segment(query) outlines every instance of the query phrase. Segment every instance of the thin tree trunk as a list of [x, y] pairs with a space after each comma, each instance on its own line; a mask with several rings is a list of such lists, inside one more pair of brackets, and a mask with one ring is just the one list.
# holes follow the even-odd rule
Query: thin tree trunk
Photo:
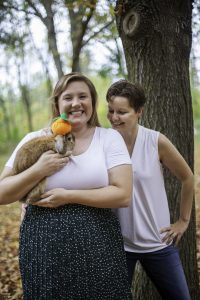
[[28, 127], [28, 131], [33, 131], [32, 119], [31, 108], [31, 102], [28, 89], [26, 85], [20, 85], [20, 86], [22, 101], [24, 105], [26, 111], [27, 117]]
[[24, 106], [26, 112], [28, 128], [28, 131], [33, 131], [32, 119], [31, 106], [31, 102], [29, 93], [28, 89], [26, 85], [22, 83], [21, 78], [21, 74], [20, 67], [21, 66], [17, 65], [18, 69], [18, 79], [19, 89], [21, 93], [21, 96], [22, 102]]
[[88, 25], [95, 11], [96, 5], [97, 0], [93, 0], [87, 3], [81, 3], [81, 1], [79, 5], [78, 1], [75, 7], [69, 1], [65, 1], [66, 5], [68, 8], [70, 21], [71, 29], [70, 34], [71, 32], [72, 51], [73, 49], [72, 60], [72, 72], [79, 72], [81, 71], [80, 60], [80, 56], [83, 45], [83, 39], [88, 28]]
[[59, 78], [63, 75], [62, 64], [60, 56], [57, 45], [55, 28], [54, 23], [54, 17], [52, 9], [52, 1], [48, 1], [44, 0], [46, 1], [41, 1], [46, 11], [47, 16], [46, 17], [44, 20], [44, 22], [47, 28], [48, 34], [48, 39], [49, 49], [51, 52], [53, 56]]
[[[145, 90], [147, 97], [147, 101], [142, 119], [142, 123], [147, 127], [158, 130], [166, 135], [178, 149], [193, 170], [194, 162], [194, 150], [192, 106], [189, 75], [189, 58], [191, 46], [191, 30], [192, 4], [190, 0], [163, 1], [157, 0], [137, 0], [133, 1], [117, 1], [116, 9], [118, 30], [124, 47], [129, 79], [133, 82], [137, 82], [141, 83]], [[182, 260], [190, 290], [191, 296], [193, 300], [199, 299], [199, 293], [197, 269], [196, 246], [195, 215], [195, 207], [193, 207], [190, 224], [179, 246]], [[174, 222], [179, 216], [180, 192], [180, 184], [171, 174], [165, 172], [166, 187], [167, 191], [171, 215], [171, 222]], [[142, 272], [136, 274], [134, 285], [134, 293], [135, 299], [145, 299], [154, 300], [159, 298], [150, 284], [147, 278]]]
[[56, 34], [54, 22], [54, 16], [52, 8], [53, 1], [51, 0], [42, 0], [40, 1], [44, 8], [46, 12], [46, 17], [44, 17], [37, 7], [37, 5], [31, 0], [25, 0], [28, 4], [34, 11], [35, 16], [37, 16], [43, 23], [46, 27], [47, 28], [48, 40], [49, 51], [51, 52], [53, 57], [57, 72], [59, 78], [63, 75], [62, 64], [60, 56], [57, 45]]
[[[4, 99], [0, 97], [0, 106], [2, 109], [3, 114], [4, 126], [6, 134], [6, 137], [8, 141], [11, 139], [11, 132], [9, 118], [7, 110], [5, 103], [5, 100]], [[11, 121], [12, 123], [12, 120]]]

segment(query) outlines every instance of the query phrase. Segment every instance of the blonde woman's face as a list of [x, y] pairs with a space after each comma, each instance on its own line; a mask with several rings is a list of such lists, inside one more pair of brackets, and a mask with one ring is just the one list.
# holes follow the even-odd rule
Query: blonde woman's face
[[91, 117], [93, 111], [91, 94], [89, 88], [85, 82], [81, 81], [73, 81], [75, 82], [70, 82], [65, 90], [60, 96], [58, 100], [58, 105], [60, 114], [64, 112], [66, 113], [69, 119], [72, 123], [73, 124], [73, 128], [87, 126], [87, 124]]

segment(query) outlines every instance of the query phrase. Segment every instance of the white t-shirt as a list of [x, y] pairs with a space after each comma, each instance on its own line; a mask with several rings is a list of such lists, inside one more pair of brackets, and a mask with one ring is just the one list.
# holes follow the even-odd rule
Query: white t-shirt
[[[54, 188], [77, 189], [87, 189], [98, 188], [108, 186], [109, 182], [108, 177], [108, 170], [116, 166], [124, 164], [131, 164], [131, 160], [124, 141], [120, 134], [114, 130], [96, 127], [92, 141], [87, 150], [82, 154], [74, 156], [72, 155], [69, 161], [64, 168], [47, 178], [47, 183], [46, 190], [50, 190]], [[47, 134], [43, 129], [39, 131], [30, 133], [26, 135], [16, 148], [5, 166], [12, 168], [17, 151], [24, 143], [33, 138]]]
[[135, 144], [131, 159], [134, 167], [133, 170], [133, 198], [129, 208], [121, 208], [114, 210], [119, 218], [126, 251], [142, 253], [157, 251], [167, 246], [161, 240], [164, 234], [160, 235], [160, 229], [170, 225], [170, 218], [167, 198], [164, 183], [162, 168], [159, 160], [158, 147], [158, 142], [159, 132], [145, 128], [146, 127], [139, 126], [139, 128]]

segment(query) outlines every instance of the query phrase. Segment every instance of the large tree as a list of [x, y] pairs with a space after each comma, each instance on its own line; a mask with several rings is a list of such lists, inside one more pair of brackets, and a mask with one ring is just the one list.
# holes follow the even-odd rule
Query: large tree
[[[118, 30], [123, 44], [128, 72], [129, 79], [133, 82], [139, 82], [144, 88], [148, 99], [146, 105], [142, 120], [142, 124], [148, 127], [158, 130], [166, 135], [176, 146], [193, 170], [194, 160], [193, 154], [194, 150], [192, 106], [189, 75], [189, 59], [191, 47], [192, 33], [191, 27], [192, 13], [192, 0], [167, 0], [163, 1], [157, 0], [123, 0], [117, 1], [115, 10]], [[195, 210], [193, 206], [190, 224], [187, 231], [179, 244], [180, 252], [192, 299], [199, 299], [199, 293], [196, 252]], [[171, 222], [174, 222], [179, 216], [180, 190], [180, 185], [178, 181], [166, 171], [165, 173], [166, 185], [171, 215]], [[134, 291], [135, 299], [159, 299], [159, 297], [146, 276], [143, 272], [137, 272], [134, 281]]]

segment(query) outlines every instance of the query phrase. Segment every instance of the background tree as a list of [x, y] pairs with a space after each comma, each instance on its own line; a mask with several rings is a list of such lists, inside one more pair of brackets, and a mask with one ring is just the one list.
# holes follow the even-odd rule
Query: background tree
[[[125, 78], [127, 77], [127, 72], [126, 65], [123, 48], [118, 33], [115, 22], [114, 24], [113, 22], [109, 27], [98, 39], [99, 42], [108, 50], [108, 54], [106, 55], [107, 59], [107, 63], [103, 64], [98, 72], [101, 76], [106, 77], [113, 77], [113, 76]], [[110, 12], [114, 17], [114, 11], [110, 6]], [[95, 43], [95, 41], [92, 42]]]
[[[27, 21], [32, 19], [33, 17], [37, 17], [43, 24], [47, 30], [47, 38], [49, 50], [52, 54], [56, 69], [57, 70], [58, 78], [63, 75], [63, 68], [61, 59], [60, 54], [58, 50], [56, 32], [55, 28], [54, 19], [56, 8], [55, 9], [56, 4], [54, 0], [21, 0], [14, 1], [12, 0], [7, 1], [0, 4], [0, 20], [4, 21], [3, 23], [9, 24], [8, 28], [12, 27], [16, 32], [17, 28], [11, 25], [16, 25], [17, 21], [23, 29], [22, 24], [27, 26]], [[8, 34], [5, 26], [3, 26], [3, 30], [0, 36], [1, 40], [9, 38], [13, 36], [10, 32]], [[8, 19], [7, 15], [8, 13], [9, 19]], [[4, 15], [6, 17], [4, 20]]]
[[[19, 126], [24, 131], [34, 129], [32, 122], [31, 106], [36, 100], [38, 103], [37, 108], [40, 105], [39, 100], [41, 101], [41, 96], [37, 98], [31, 91], [36, 82], [27, 79], [35, 77], [31, 73], [32, 65], [36, 66], [39, 60], [45, 74], [42, 76], [38, 74], [35, 78], [39, 86], [41, 80], [45, 80], [48, 97], [52, 89], [52, 82], [55, 78], [55, 68], [58, 78], [63, 74], [63, 69], [67, 72], [68, 61], [72, 58], [72, 67], [74, 72], [82, 69], [88, 72], [90, 63], [90, 51], [87, 46], [94, 38], [103, 33], [114, 21], [113, 16], [107, 18], [109, 11], [104, 10], [105, 5], [100, 4], [96, 8], [96, 3], [101, 1], [57, 0], [40, 1], [38, 0], [9, 0], [0, 3], [0, 37], [2, 53], [5, 55], [9, 48], [9, 54], [13, 59], [9, 61], [8, 66], [2, 59], [2, 66], [8, 75], [12, 68], [12, 76], [18, 79], [18, 88], [15, 80], [10, 80], [11, 88], [18, 90], [21, 94], [16, 96], [23, 105], [25, 109], [20, 111], [20, 114], [25, 112], [28, 122], [28, 128]], [[34, 40], [32, 25], [37, 18], [46, 31], [46, 38], [37, 46]], [[70, 21], [73, 32], [78, 33], [72, 37], [73, 53], [77, 54], [72, 56], [67, 53], [72, 53], [67, 46], [62, 53], [57, 42], [61, 32], [66, 40], [65, 46], [70, 45], [69, 41]], [[53, 59], [49, 58], [49, 54], [46, 48], [51, 52]], [[25, 36], [23, 43], [23, 50], [21, 41], [24, 34]], [[71, 18], [68, 19], [68, 12], [70, 9]], [[7, 107], [10, 101], [6, 97]], [[11, 65], [11, 61], [14, 61], [14, 65]], [[23, 135], [22, 131], [18, 138]], [[50, 64], [53, 60], [54, 66]], [[84, 53], [82, 50], [85, 46]], [[26, 58], [29, 57], [29, 62]], [[43, 98], [45, 96], [43, 91]]]
[[6, 134], [6, 138], [9, 140], [11, 137], [11, 132], [9, 120], [9, 117], [6, 104], [5, 105], [5, 100], [4, 98], [0, 96], [0, 107], [2, 111], [2, 117], [4, 126], [3, 126]]
[[49, 50], [52, 54], [56, 68], [59, 79], [63, 74], [63, 65], [58, 48], [57, 44], [56, 31], [54, 21], [55, 10], [56, 10], [55, 6], [56, 4], [54, 0], [43, 0], [37, 1], [33, 0], [25, 0], [24, 3], [24, 8], [22, 7], [26, 13], [26, 14], [29, 18], [31, 14], [32, 14], [39, 18], [45, 26], [47, 30], [47, 37], [48, 42]]
[[102, 4], [101, 1], [95, 0], [90, 1], [86, 0], [82, 1], [80, 0], [65, 0], [65, 4], [68, 8], [70, 23], [70, 33], [72, 45], [72, 53], [73, 53], [71, 61], [72, 61], [72, 71], [76, 71], [81, 72], [81, 53], [84, 47], [88, 45], [90, 41], [95, 41], [101, 37], [104, 36], [105, 30], [109, 30], [114, 21], [113, 15], [109, 14], [109, 5]]
[[[74, 13], [79, 9], [78, 4], [82, 6], [82, 10], [87, 13], [80, 18], [80, 23], [86, 19], [90, 9], [85, 7], [93, 1], [69, 0], [50, 0], [45, 1], [35, 0], [9, 0], [0, 2], [0, 78], [1, 82], [0, 103], [0, 164], [1, 170], [10, 153], [17, 143], [28, 131], [28, 121], [19, 86], [17, 64], [20, 64], [21, 84], [25, 85], [30, 99], [33, 127], [34, 131], [48, 125], [49, 112], [48, 107], [48, 98], [51, 88], [51, 83], [56, 82], [60, 72], [55, 61], [54, 49], [58, 51], [62, 72], [70, 72], [73, 64], [72, 60], [73, 50], [70, 32], [71, 28], [68, 8], [65, 3], [73, 3]], [[177, 44], [182, 45], [183, 39], [187, 49], [188, 34], [191, 39], [191, 28], [180, 23], [182, 17], [177, 10], [180, 5], [189, 5], [190, 1], [152, 1], [137, 0], [127, 1], [118, 1], [117, 9], [119, 26], [123, 32], [123, 21], [126, 14], [131, 8], [136, 6], [141, 22], [138, 33], [132, 37], [124, 36], [127, 40], [126, 56], [133, 62], [133, 68], [129, 75], [144, 84], [149, 97], [146, 114], [144, 120], [148, 126], [159, 128], [173, 137], [183, 154], [193, 159], [190, 155], [193, 146], [191, 141], [192, 133], [192, 123], [190, 115], [191, 105], [188, 95], [188, 55], [186, 55], [186, 61], [182, 63], [181, 58], [176, 59], [184, 50], [177, 50]], [[77, 44], [82, 46], [78, 57], [80, 70], [92, 79], [97, 89], [99, 96], [99, 104], [98, 112], [103, 126], [109, 126], [106, 116], [105, 92], [112, 82], [117, 78], [126, 76], [126, 69], [121, 59], [124, 55], [114, 20], [113, 12], [116, 0], [98, 0], [87, 26], [84, 37]], [[22, 298], [19, 272], [17, 263], [18, 233], [20, 208], [16, 205], [0, 207], [0, 245], [2, 243], [0, 259], [1, 270], [0, 275], [0, 298], [20, 300]], [[200, 102], [198, 81], [199, 77], [197, 52], [195, 46], [199, 44], [199, 35], [193, 36], [194, 62], [191, 66], [193, 77], [193, 83], [197, 85], [193, 91], [193, 106], [196, 125], [200, 133]], [[190, 243], [183, 258], [185, 267], [190, 263], [190, 268], [187, 273], [191, 272], [191, 283], [194, 279], [193, 291], [196, 287], [196, 271], [191, 270], [194, 260], [194, 251], [191, 247], [195, 243], [193, 235], [192, 239], [188, 238]], [[26, 38], [24, 44], [24, 65], [19, 52], [19, 38], [26, 32]], [[144, 298], [139, 290], [140, 299], [157, 299], [152, 289], [148, 289], [146, 278], [144, 285], [149, 294]], [[181, 137], [176, 137], [178, 130], [170, 122], [174, 122], [177, 126], [185, 126], [184, 117], [188, 120], [188, 133], [185, 128], [180, 128]], [[50, 43], [48, 37], [51, 33], [51, 25], [55, 34], [55, 42]], [[136, 15], [128, 21], [128, 27], [135, 23]], [[199, 18], [195, 18], [196, 34], [199, 30]], [[196, 16], [199, 12], [198, 4], [199, 0], [195, 0]], [[180, 39], [180, 43], [172, 39], [173, 35]], [[162, 105], [167, 112], [167, 118], [162, 110]], [[199, 149], [199, 137], [196, 135], [196, 141]], [[183, 137], [185, 141], [185, 150], [181, 142]], [[186, 254], [190, 258], [190, 262], [186, 263]], [[51, 23], [48, 34], [47, 21]], [[163, 121], [157, 113], [163, 113]], [[175, 200], [178, 196], [173, 195], [171, 201]], [[166, 77], [163, 73], [161, 67], [166, 71]], [[189, 229], [194, 226], [194, 218]], [[169, 10], [170, 2], [177, 2], [171, 4], [171, 11]], [[199, 171], [200, 161], [196, 165]], [[155, 100], [155, 108], [151, 107]], [[185, 248], [185, 240], [181, 248]], [[183, 77], [186, 69], [185, 82]], [[140, 275], [135, 279], [140, 281]], [[199, 268], [200, 272], [200, 254], [199, 257]], [[173, 55], [169, 62], [169, 55]], [[178, 77], [181, 71], [183, 76]], [[173, 10], [175, 4], [178, 8]], [[48, 79], [50, 84], [47, 89]], [[11, 139], [7, 140], [10, 133]], [[183, 17], [187, 20], [187, 14]], [[170, 40], [170, 46], [166, 43]], [[173, 101], [177, 101], [175, 107]], [[183, 103], [179, 100], [181, 96]], [[174, 117], [172, 121], [171, 113]]]
[[[147, 97], [147, 102], [141, 123], [150, 128], [155, 129], [165, 134], [176, 146], [193, 170], [194, 163], [194, 153], [193, 126], [192, 106], [189, 75], [189, 60], [191, 47], [192, 35], [191, 23], [192, 19], [192, 0], [187, 0], [183, 1], [179, 0], [175, 1], [171, 0], [162, 1], [158, 0], [126, 0], [122, 1], [117, 1], [116, 9], [117, 23], [118, 30], [123, 44], [128, 72], [129, 79], [133, 82], [139, 82], [144, 87]], [[193, 299], [199, 299], [199, 292], [197, 271], [196, 250], [195, 221], [195, 212], [193, 207], [190, 224], [180, 244], [180, 248], [181, 256], [192, 298]], [[165, 172], [166, 185], [171, 215], [171, 223], [179, 218], [180, 189], [180, 185], [177, 180], [167, 172]], [[140, 272], [135, 275], [134, 290], [135, 299], [159, 299], [158, 295], [151, 286], [149, 281], [145, 275]]]
[[80, 56], [81, 50], [83, 46], [83, 39], [85, 35], [88, 28], [89, 23], [95, 11], [97, 2], [96, 0], [88, 1], [79, 1], [81, 0], [75, 1], [70, 1], [66, 0], [65, 3], [68, 9], [70, 22], [70, 33], [72, 45], [72, 72], [79, 72], [81, 71], [80, 62]]
[[45, 74], [46, 80], [47, 93], [48, 97], [50, 97], [52, 93], [53, 88], [52, 85], [52, 81], [49, 68], [48, 63], [49, 56], [45, 57], [44, 56], [41, 50], [35, 44], [34, 39], [32, 35], [31, 31], [29, 31], [29, 37], [30, 35], [31, 42], [39, 60], [41, 63]]

